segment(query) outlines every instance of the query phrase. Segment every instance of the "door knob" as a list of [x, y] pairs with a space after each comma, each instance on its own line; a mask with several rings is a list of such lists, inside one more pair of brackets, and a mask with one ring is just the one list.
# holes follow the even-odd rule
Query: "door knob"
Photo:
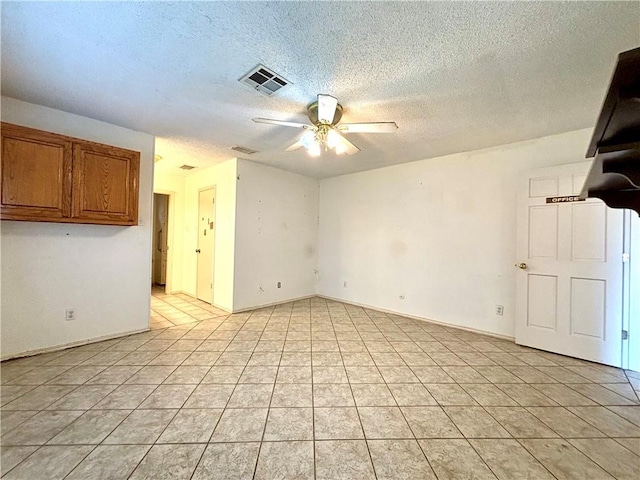
[[197, 253], [201, 253], [201, 250], [200, 249], [196, 249], [195, 252]]
[[525, 263], [516, 263], [515, 266], [523, 270], [526, 270], [527, 268], [527, 264]]

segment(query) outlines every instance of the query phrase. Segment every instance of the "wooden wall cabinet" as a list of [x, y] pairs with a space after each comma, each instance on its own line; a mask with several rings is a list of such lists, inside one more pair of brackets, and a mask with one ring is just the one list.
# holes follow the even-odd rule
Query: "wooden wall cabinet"
[[139, 169], [140, 153], [133, 151], [10, 124], [1, 123], [0, 196], [0, 218], [4, 220], [36, 221], [120, 225], [138, 225]]

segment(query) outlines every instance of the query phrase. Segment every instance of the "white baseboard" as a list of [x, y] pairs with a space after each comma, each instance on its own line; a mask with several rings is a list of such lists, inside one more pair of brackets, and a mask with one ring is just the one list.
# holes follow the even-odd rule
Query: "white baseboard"
[[470, 327], [461, 326], [445, 322], [412, 315], [391, 310], [384, 309], [370, 305], [347, 301], [325, 295], [315, 295], [321, 298], [368, 309], [385, 313], [396, 315], [437, 325], [485, 335], [508, 341], [515, 341], [515, 338], [511, 336], [499, 334], [479, 329], [475, 329]]
[[150, 331], [149, 326], [147, 328], [103, 336], [60, 345], [13, 354], [1, 357], [0, 361], [33, 356], [38, 354], [49, 353], [75, 347], [82, 346], [123, 337], [139, 333]]

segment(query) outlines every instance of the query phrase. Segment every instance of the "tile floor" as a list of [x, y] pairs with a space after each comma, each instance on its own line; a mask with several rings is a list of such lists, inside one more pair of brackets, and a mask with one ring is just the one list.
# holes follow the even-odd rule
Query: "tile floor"
[[157, 479], [492, 479], [636, 479], [640, 470], [640, 375], [517, 346], [511, 342], [317, 298], [228, 316], [187, 296], [156, 295], [153, 301], [156, 328], [150, 332], [1, 364], [1, 470], [5, 479]]

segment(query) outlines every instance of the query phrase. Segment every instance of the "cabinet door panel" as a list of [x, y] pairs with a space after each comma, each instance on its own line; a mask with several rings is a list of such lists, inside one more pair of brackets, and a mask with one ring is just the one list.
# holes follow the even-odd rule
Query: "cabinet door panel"
[[15, 220], [26, 220], [53, 221], [70, 216], [72, 143], [63, 137], [48, 133], [7, 124], [2, 124], [1, 209], [2, 219]]
[[123, 149], [96, 144], [88, 143], [74, 143], [73, 170], [73, 202], [72, 217], [79, 220], [88, 221], [92, 223], [103, 223], [127, 225], [133, 225], [137, 224], [139, 153]]

